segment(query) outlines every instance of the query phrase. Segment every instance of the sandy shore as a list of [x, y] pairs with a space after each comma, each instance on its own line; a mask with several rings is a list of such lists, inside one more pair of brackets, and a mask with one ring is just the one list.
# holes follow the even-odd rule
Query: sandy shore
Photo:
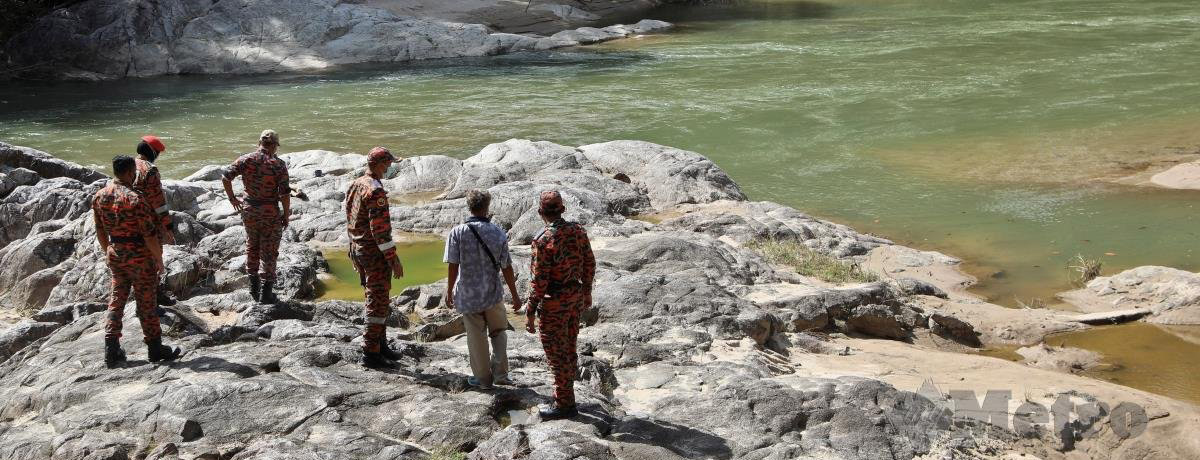
[[1079, 443], [1075, 451], [1064, 454], [1056, 452], [1030, 452], [1039, 457], [1052, 459], [1061, 455], [1067, 458], [1187, 458], [1187, 452], [1200, 451], [1200, 439], [1191, 434], [1200, 423], [1200, 407], [1161, 396], [1093, 379], [1050, 370], [1039, 369], [995, 358], [936, 350], [925, 346], [892, 341], [849, 338], [835, 338], [831, 344], [835, 348], [850, 347], [848, 356], [804, 354], [794, 354], [791, 360], [810, 373], [817, 376], [852, 375], [882, 380], [901, 389], [918, 391], [929, 378], [943, 395], [953, 391], [971, 390], [981, 398], [988, 390], [1011, 391], [1010, 413], [1027, 401], [1049, 407], [1054, 403], [1053, 395], [1064, 393], [1088, 394], [1112, 407], [1124, 402], [1136, 404], [1144, 408], [1152, 426], [1156, 428], [1145, 435], [1123, 443], [1114, 449], [1116, 437], [1109, 428], [1102, 428], [1097, 438]]

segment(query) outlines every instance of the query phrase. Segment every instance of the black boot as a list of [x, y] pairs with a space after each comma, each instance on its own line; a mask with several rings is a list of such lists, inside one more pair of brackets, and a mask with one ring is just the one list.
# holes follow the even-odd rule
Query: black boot
[[385, 339], [381, 341], [380, 350], [380, 354], [385, 358], [392, 361], [399, 361], [404, 357], [401, 354], [391, 349], [390, 348], [388, 340]]
[[278, 303], [278, 299], [273, 292], [273, 288], [274, 280], [263, 280], [261, 287], [261, 297], [258, 299], [260, 303], [267, 304], [274, 304]]
[[573, 405], [568, 407], [559, 407], [556, 405], [549, 405], [551, 406], [539, 409], [539, 417], [544, 421], [560, 419], [573, 417], [578, 414], [577, 408]]
[[118, 338], [105, 338], [105, 363], [108, 368], [113, 368], [126, 360], [126, 356], [125, 353], [121, 347]]
[[172, 361], [178, 358], [181, 354], [181, 350], [174, 347], [163, 345], [160, 338], [148, 343], [147, 342], [148, 354], [148, 359], [151, 362], [166, 361]]
[[379, 352], [368, 352], [364, 350], [363, 355], [363, 365], [368, 368], [374, 369], [383, 368], [390, 368], [394, 367], [395, 363], [383, 356], [383, 354]]
[[249, 276], [249, 291], [250, 295], [254, 301], [258, 302], [260, 299], [260, 281], [259, 277], [255, 274]]

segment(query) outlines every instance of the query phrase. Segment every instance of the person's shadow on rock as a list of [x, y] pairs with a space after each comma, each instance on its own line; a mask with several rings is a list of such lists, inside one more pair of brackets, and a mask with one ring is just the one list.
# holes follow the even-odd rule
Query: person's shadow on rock
[[158, 364], [168, 366], [174, 369], [178, 369], [182, 368], [191, 370], [195, 372], [222, 372], [236, 375], [241, 378], [249, 378], [257, 376], [261, 374], [258, 370], [250, 366], [242, 364], [230, 362], [221, 358], [209, 356], [201, 356], [185, 360], [184, 359]]

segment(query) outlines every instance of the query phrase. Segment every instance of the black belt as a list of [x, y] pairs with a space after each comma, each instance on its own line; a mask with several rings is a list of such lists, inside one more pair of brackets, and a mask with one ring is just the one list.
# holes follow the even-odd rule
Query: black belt
[[144, 237], [139, 236], [110, 236], [111, 242], [116, 243], [143, 244], [145, 243]]
[[278, 200], [260, 200], [248, 198], [245, 201], [253, 206], [261, 206], [274, 205], [280, 201]]
[[561, 283], [553, 282], [549, 283], [546, 296], [552, 297], [556, 296], [565, 291], [576, 289], [580, 289], [584, 287], [582, 280], [574, 279], [576, 280], [569, 280]]

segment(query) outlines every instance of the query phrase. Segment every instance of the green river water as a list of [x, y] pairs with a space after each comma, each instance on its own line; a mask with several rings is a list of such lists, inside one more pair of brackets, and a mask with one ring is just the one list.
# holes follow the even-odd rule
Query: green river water
[[163, 136], [170, 148], [159, 165], [169, 177], [181, 177], [206, 164], [227, 162], [251, 147], [260, 129], [278, 129], [286, 152], [314, 148], [361, 153], [378, 144], [407, 155], [444, 154], [464, 158], [487, 144], [519, 136], [574, 145], [618, 139], [640, 139], [697, 151], [719, 163], [755, 200], [773, 200], [901, 242], [962, 257], [982, 281], [975, 291], [1005, 305], [1051, 299], [1053, 293], [1069, 288], [1066, 264], [1075, 253], [1103, 260], [1105, 273], [1153, 263], [1196, 271], [1197, 193], [1118, 184], [1109, 180], [1200, 154], [1200, 2], [1189, 0], [854, 0], [796, 1], [778, 0], [660, 11], [655, 17], [679, 24], [672, 33], [577, 49], [477, 59], [349, 69], [306, 75], [172, 77], [102, 83], [7, 83], [0, 91], [0, 140], [35, 147], [87, 165], [103, 165], [116, 153], [129, 153], [138, 136], [152, 132]]

